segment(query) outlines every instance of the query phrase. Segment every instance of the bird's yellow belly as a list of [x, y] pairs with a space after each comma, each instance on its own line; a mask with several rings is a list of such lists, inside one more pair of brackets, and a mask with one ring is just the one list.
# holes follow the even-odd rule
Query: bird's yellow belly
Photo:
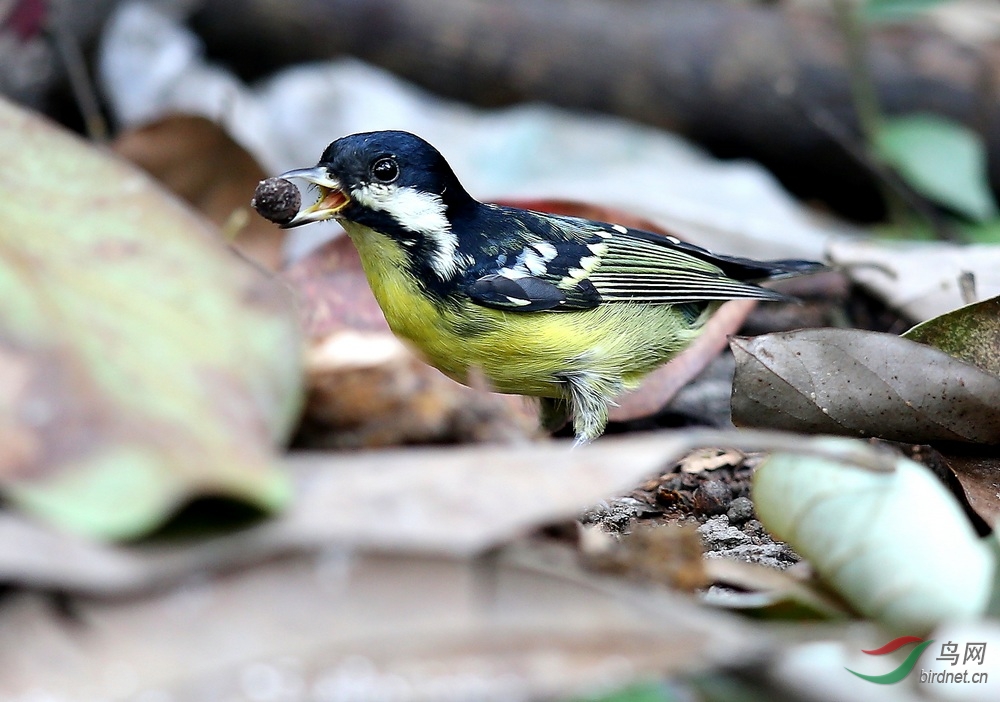
[[477, 334], [465, 334], [463, 329], [452, 327], [441, 338], [453, 337], [448, 346], [463, 349], [462, 359], [449, 356], [448, 349], [414, 339], [414, 343], [421, 349], [431, 363], [459, 381], [466, 381], [469, 369], [478, 368], [498, 391], [548, 397], [561, 397], [566, 374], [587, 373], [618, 382], [627, 387], [634, 385], [646, 374], [673, 356], [681, 346], [664, 347], [663, 325], [677, 326], [670, 338], [691, 340], [696, 334], [677, 324], [677, 315], [668, 308], [615, 304], [588, 310], [567, 312], [505, 313], [497, 310], [478, 308], [475, 313], [482, 330]]
[[499, 392], [560, 398], [564, 384], [559, 375], [586, 371], [630, 386], [685, 347], [700, 331], [687, 325], [680, 313], [668, 306], [621, 303], [607, 304], [588, 310], [561, 312], [509, 312], [483, 307], [468, 299], [439, 305], [421, 293], [416, 281], [406, 270], [402, 254], [395, 245], [369, 230], [348, 230], [360, 253], [370, 286], [393, 332], [411, 343], [429, 363], [459, 382], [468, 383], [481, 375]]

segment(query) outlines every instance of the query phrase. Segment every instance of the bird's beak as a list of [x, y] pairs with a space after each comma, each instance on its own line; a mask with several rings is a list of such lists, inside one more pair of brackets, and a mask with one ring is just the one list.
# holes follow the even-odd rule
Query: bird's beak
[[291, 170], [278, 176], [287, 180], [303, 180], [314, 186], [317, 191], [317, 198], [313, 204], [301, 210], [289, 221], [281, 226], [285, 228], [292, 228], [308, 223], [326, 220], [336, 217], [338, 212], [350, 203], [350, 198], [344, 191], [341, 183], [335, 178], [331, 176], [325, 167], [319, 166], [312, 168]]

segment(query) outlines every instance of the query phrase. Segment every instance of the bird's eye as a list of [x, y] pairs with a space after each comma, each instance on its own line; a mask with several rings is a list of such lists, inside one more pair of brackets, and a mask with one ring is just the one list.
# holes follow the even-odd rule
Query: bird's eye
[[372, 176], [377, 180], [384, 183], [389, 183], [393, 181], [398, 177], [399, 173], [398, 165], [394, 159], [390, 157], [384, 157], [375, 161], [371, 167]]

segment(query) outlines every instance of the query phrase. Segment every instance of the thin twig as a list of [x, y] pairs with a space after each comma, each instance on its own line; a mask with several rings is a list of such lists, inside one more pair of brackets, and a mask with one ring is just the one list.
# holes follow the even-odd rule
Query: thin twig
[[[882, 114], [870, 64], [867, 32], [859, 13], [860, 4], [854, 0], [832, 0], [835, 17], [846, 43], [849, 81], [854, 105], [863, 138], [869, 152], [868, 160], [873, 161], [878, 160], [871, 152], [878, 139], [882, 126]], [[904, 228], [909, 224], [910, 217], [905, 202], [899, 199], [895, 190], [887, 185], [883, 179], [877, 179], [889, 214], [889, 218], [897, 227]]]
[[838, 120], [829, 111], [822, 108], [800, 105], [809, 120], [839, 146], [860, 165], [868, 171], [884, 191], [889, 191], [895, 200], [900, 202], [924, 220], [935, 232], [939, 239], [962, 243], [964, 239], [960, 231], [945, 217], [900, 179], [894, 171], [880, 160], [872, 156], [871, 152]]
[[106, 143], [109, 139], [109, 132], [106, 120], [101, 112], [96, 91], [78, 42], [75, 36], [64, 27], [60, 19], [54, 18], [47, 23], [46, 32], [66, 70], [72, 92], [82, 115], [87, 133], [92, 140], [99, 143]]

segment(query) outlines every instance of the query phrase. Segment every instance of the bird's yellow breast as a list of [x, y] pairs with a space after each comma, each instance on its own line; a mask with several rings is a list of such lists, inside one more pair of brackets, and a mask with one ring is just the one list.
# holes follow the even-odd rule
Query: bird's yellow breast
[[483, 374], [499, 392], [551, 397], [560, 397], [559, 373], [587, 372], [618, 379], [628, 387], [688, 345], [700, 330], [689, 325], [681, 314], [669, 306], [625, 303], [603, 304], [589, 310], [550, 312], [510, 312], [484, 307], [467, 298], [441, 303], [430, 298], [408, 270], [405, 250], [395, 241], [368, 228], [345, 222], [345, 227], [357, 247], [369, 283], [392, 331], [415, 346], [428, 362], [459, 382], [468, 382], [470, 369]]

